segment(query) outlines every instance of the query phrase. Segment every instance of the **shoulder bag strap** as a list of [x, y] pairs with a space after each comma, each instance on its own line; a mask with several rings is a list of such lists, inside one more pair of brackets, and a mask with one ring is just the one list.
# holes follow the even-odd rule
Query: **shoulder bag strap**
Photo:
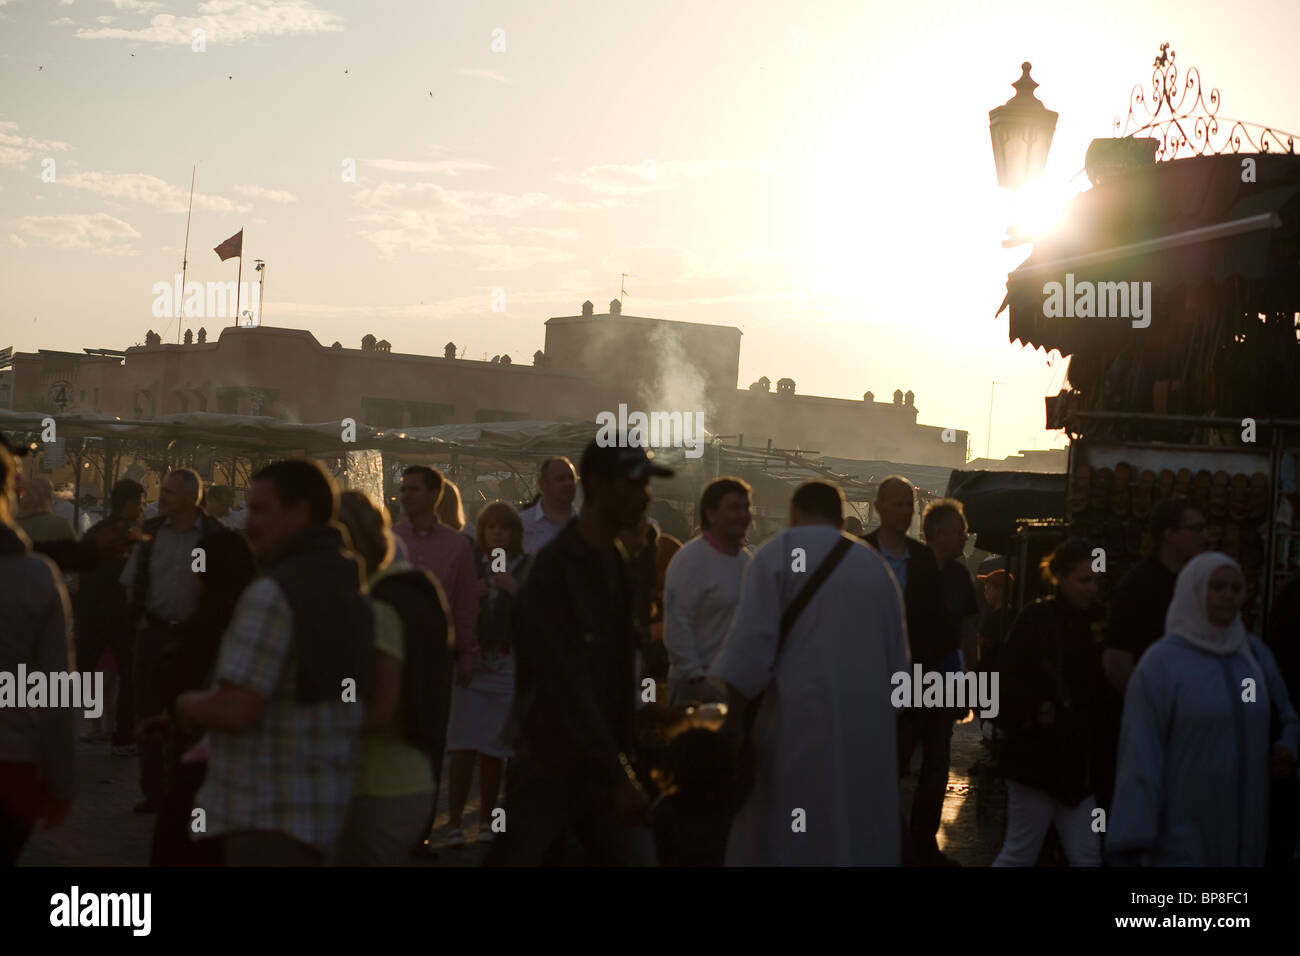
[[840, 539], [814, 572], [782, 614], [777, 652], [778, 656], [789, 634], [800, 615], [853, 544], [853, 539], [842, 533]]

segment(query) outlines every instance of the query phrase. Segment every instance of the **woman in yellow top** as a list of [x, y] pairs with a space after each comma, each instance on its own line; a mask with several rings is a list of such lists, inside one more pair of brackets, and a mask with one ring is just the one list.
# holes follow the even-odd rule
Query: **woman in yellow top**
[[[375, 627], [375, 659], [373, 677], [357, 760], [356, 784], [348, 813], [332, 862], [336, 865], [400, 865], [427, 832], [434, 789], [434, 773], [429, 754], [409, 742], [399, 711], [406, 640], [401, 617], [391, 605], [374, 599]], [[409, 566], [392, 560], [394, 545], [387, 515], [359, 491], [348, 491], [341, 494], [339, 519], [348, 530], [353, 552], [362, 561], [371, 590], [385, 578], [411, 570]]]

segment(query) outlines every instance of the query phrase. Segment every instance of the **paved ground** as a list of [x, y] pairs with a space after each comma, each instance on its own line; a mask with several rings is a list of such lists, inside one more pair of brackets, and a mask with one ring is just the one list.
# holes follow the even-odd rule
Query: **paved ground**
[[[155, 816], [135, 814], [132, 809], [139, 798], [137, 757], [111, 757], [108, 743], [78, 743], [77, 796], [69, 818], [59, 829], [34, 834], [19, 861], [19, 866], [147, 866]], [[471, 841], [466, 847], [440, 850], [437, 857], [411, 857], [411, 865], [452, 866], [475, 866], [481, 864], [488, 844], [476, 841], [478, 799], [472, 795], [466, 809], [466, 837]], [[447, 804], [445, 787], [440, 797], [439, 814], [440, 828], [435, 837], [445, 833]]]
[[[78, 793], [72, 812], [61, 828], [35, 834], [20, 859], [20, 865], [57, 866], [147, 866], [154, 818], [131, 812], [138, 797], [136, 757], [111, 757], [107, 742], [78, 744]], [[1000, 787], [985, 783], [974, 786], [968, 771], [983, 753], [975, 723], [955, 727], [950, 776], [939, 843], [942, 850], [965, 866], [987, 866], [994, 859], [1001, 841], [1004, 798]], [[487, 845], [476, 840], [477, 798], [472, 796], [466, 811], [468, 846], [440, 850], [437, 857], [411, 858], [412, 866], [475, 866], [481, 864]], [[903, 781], [903, 807], [909, 808], [916, 777], [910, 776]], [[439, 805], [439, 834], [445, 832], [447, 807], [445, 787]]]
[[[989, 866], [1001, 847], [1005, 816], [1005, 784], [983, 775], [978, 781], [971, 777], [971, 768], [982, 758], [987, 762], [987, 751], [981, 746], [977, 721], [954, 727], [947, 794], [943, 809], [938, 844], [941, 851], [965, 866]], [[916, 780], [915, 776], [905, 777], [902, 786], [904, 812], [910, 812], [910, 803]], [[913, 766], [920, 767], [919, 755]]]

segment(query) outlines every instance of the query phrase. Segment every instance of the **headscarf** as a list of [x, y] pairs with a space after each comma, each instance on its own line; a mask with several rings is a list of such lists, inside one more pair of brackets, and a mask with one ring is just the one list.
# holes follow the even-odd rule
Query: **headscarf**
[[1203, 552], [1187, 562], [1177, 577], [1174, 594], [1166, 615], [1165, 628], [1167, 634], [1175, 634], [1200, 649], [1218, 655], [1242, 653], [1254, 663], [1249, 647], [1249, 636], [1239, 612], [1227, 627], [1216, 626], [1209, 621], [1206, 610], [1208, 581], [1213, 572], [1222, 567], [1230, 567], [1241, 570], [1237, 562], [1222, 552]]

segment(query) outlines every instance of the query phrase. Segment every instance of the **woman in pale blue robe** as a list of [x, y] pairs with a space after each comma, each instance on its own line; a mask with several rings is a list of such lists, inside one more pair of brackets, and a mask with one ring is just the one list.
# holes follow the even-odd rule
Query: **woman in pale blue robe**
[[[1270, 774], [1294, 773], [1300, 726], [1271, 651], [1245, 629], [1239, 613], [1244, 585], [1239, 565], [1225, 554], [1210, 551], [1193, 559], [1181, 570], [1166, 618], [1166, 634], [1144, 653], [1129, 683], [1124, 704], [1115, 795], [1106, 835], [1107, 852], [1117, 862], [1140, 862], [1160, 866], [1260, 866], [1264, 864], [1268, 835]], [[1269, 739], [1272, 718], [1282, 730], [1277, 742]]]

